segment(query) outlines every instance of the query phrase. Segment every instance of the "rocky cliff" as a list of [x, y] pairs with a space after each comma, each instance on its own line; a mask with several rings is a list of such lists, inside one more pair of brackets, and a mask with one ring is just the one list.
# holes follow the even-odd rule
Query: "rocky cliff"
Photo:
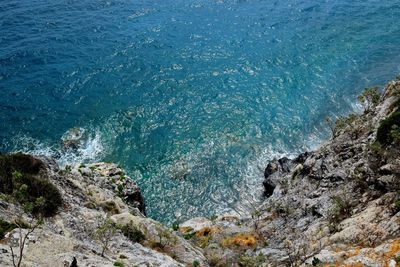
[[375, 88], [368, 90], [359, 98], [365, 109], [364, 113], [340, 118], [332, 125], [332, 138], [315, 151], [306, 152], [293, 159], [284, 158], [272, 160], [265, 168], [265, 199], [261, 206], [252, 208], [247, 217], [223, 215], [215, 218], [195, 218], [169, 228], [145, 216], [145, 202], [136, 183], [116, 165], [109, 163], [83, 164], [60, 169], [53, 160], [20, 154], [0, 155], [0, 239], [0, 266], [13, 266], [13, 253], [16, 267], [22, 254], [21, 266], [326, 266], [395, 266], [400, 264], [400, 116], [399, 108], [400, 80], [388, 84], [381, 96]]

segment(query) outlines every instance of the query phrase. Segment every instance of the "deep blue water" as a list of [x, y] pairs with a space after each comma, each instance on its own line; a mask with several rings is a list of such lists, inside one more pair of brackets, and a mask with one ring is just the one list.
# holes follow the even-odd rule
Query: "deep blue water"
[[[400, 72], [400, 1], [324, 1], [222, 0], [218, 1], [168, 0], [140, 1], [126, 0], [0, 0], [0, 151], [5, 152], [20, 150], [57, 156], [61, 164], [76, 161], [106, 160], [120, 163], [140, 185], [145, 195], [149, 216], [165, 222], [224, 212], [241, 212], [261, 198], [263, 169], [269, 159], [282, 155], [289, 155], [317, 145], [329, 136], [323, 119], [357, 110], [355, 97], [367, 86], [382, 85]], [[76, 155], [61, 151], [60, 138], [69, 128], [82, 127], [90, 133], [90, 141]]]

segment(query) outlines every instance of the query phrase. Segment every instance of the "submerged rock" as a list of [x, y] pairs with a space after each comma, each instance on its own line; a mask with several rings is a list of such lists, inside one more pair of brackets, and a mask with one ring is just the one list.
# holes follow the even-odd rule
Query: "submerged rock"
[[70, 149], [75, 150], [85, 145], [85, 144], [88, 140], [89, 136], [87, 132], [84, 128], [76, 127], [77, 128], [72, 128], [65, 132], [61, 138], [64, 150], [65, 149]]
[[189, 163], [183, 160], [179, 160], [181, 161], [176, 162], [171, 169], [171, 176], [175, 179], [182, 180], [186, 178], [192, 171], [191, 167]]

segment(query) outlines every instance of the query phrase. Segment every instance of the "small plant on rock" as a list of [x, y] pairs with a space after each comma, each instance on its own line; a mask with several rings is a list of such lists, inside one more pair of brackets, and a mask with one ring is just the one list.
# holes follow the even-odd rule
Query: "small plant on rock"
[[118, 206], [113, 200], [109, 200], [100, 204], [103, 210], [109, 214], [113, 214], [112, 215], [120, 213]]
[[393, 204], [392, 209], [392, 213], [393, 215], [398, 213], [399, 211], [400, 213], [400, 199], [396, 200]]
[[172, 229], [175, 231], [178, 231], [179, 229], [179, 223], [178, 222], [174, 222], [172, 225]]
[[[293, 234], [288, 239], [284, 240], [283, 244], [286, 252], [288, 256], [286, 266], [301, 266], [307, 258], [307, 255], [309, 255], [310, 246], [309, 245], [311, 242], [307, 235], [306, 235], [302, 232], [297, 232], [294, 228], [289, 226], [288, 232]], [[298, 240], [294, 242], [293, 240]]]
[[367, 113], [368, 113], [379, 104], [380, 96], [381, 98], [381, 93], [379, 89], [379, 87], [373, 87], [369, 88], [365, 88], [364, 92], [358, 97], [358, 99], [363, 106], [364, 108], [364, 112]]
[[318, 266], [321, 262], [317, 257], [313, 257], [312, 264], [312, 266]]
[[168, 247], [174, 243], [176, 243], [176, 237], [170, 232], [172, 231], [168, 229], [164, 229], [160, 227], [157, 227], [157, 240], [151, 243], [151, 245], [153, 248], [157, 248], [163, 251]]
[[146, 237], [140, 229], [132, 223], [128, 224], [127, 224], [121, 227], [120, 228], [123, 234], [129, 239], [134, 242], [139, 243], [143, 242], [146, 238]]
[[238, 261], [238, 265], [241, 267], [257, 267], [262, 266], [263, 263], [265, 263], [266, 259], [264, 255], [260, 253], [260, 254], [256, 256], [252, 256], [244, 255], [240, 257]]
[[253, 212], [251, 214], [254, 224], [254, 228], [256, 232], [259, 230], [259, 226], [261, 219], [262, 215], [262, 211], [258, 208], [253, 207]]
[[368, 175], [361, 166], [357, 166], [354, 170], [352, 176], [352, 178], [355, 182], [355, 188], [359, 190], [363, 193], [364, 192], [368, 189], [367, 175]]
[[8, 222], [2, 219], [0, 219], [0, 240], [4, 238], [5, 234], [11, 231], [16, 228], [21, 227], [24, 229], [27, 229], [31, 227], [30, 224], [29, 224], [20, 218], [13, 220], [10, 222]]
[[372, 154], [373, 155], [378, 158], [382, 158], [383, 157], [385, 153], [385, 149], [382, 146], [377, 140], [376, 142], [374, 142], [368, 146], [368, 149]]
[[346, 127], [351, 125], [353, 122], [357, 120], [358, 116], [355, 114], [350, 114], [347, 116], [339, 116], [334, 123], [330, 117], [328, 117], [326, 118], [326, 122], [331, 131], [333, 137], [337, 137], [341, 130], [345, 129]]
[[118, 184], [117, 186], [118, 196], [121, 196], [119, 197], [123, 196], [123, 192], [124, 188], [123, 184]]
[[351, 215], [351, 205], [348, 200], [343, 198], [339, 196], [333, 196], [332, 199], [334, 203], [334, 207], [331, 212], [328, 219], [329, 219], [329, 227], [331, 232], [335, 232], [338, 231], [338, 226], [340, 222], [347, 218]]
[[386, 152], [385, 147], [380, 144], [380, 142], [376, 141], [368, 145], [367, 155], [369, 163], [369, 165], [373, 170], [377, 171], [382, 165], [385, 161], [386, 156]]
[[390, 133], [390, 138], [391, 138], [393, 143], [398, 144], [400, 144], [400, 127], [397, 125], [392, 125]]
[[69, 173], [72, 171], [72, 166], [68, 165], [65, 166], [65, 170], [68, 174]]
[[219, 254], [215, 252], [212, 252], [206, 256], [208, 261], [208, 264], [212, 267], [223, 267], [230, 266], [228, 263], [227, 259], [222, 255]]
[[[43, 224], [43, 220], [41, 219], [34, 221], [33, 221], [29, 224], [25, 223], [23, 220], [19, 219], [14, 221], [14, 223], [18, 229], [19, 230], [19, 234], [18, 251], [15, 252], [12, 246], [11, 245], [9, 246], [11, 251], [12, 257], [12, 262], [14, 267], [20, 267], [21, 265], [24, 253], [24, 249], [27, 241], [30, 235], [42, 224]], [[28, 230], [24, 233], [23, 234], [23, 229], [27, 229]]]
[[197, 233], [193, 232], [188, 232], [190, 233], [186, 233], [182, 236], [187, 240], [188, 240], [192, 239], [195, 235]]
[[0, 219], [0, 240], [4, 238], [6, 233], [10, 232], [11, 231], [17, 227], [17, 225], [13, 223], [8, 222], [4, 220]]
[[276, 216], [281, 217], [285, 219], [290, 215], [291, 211], [288, 204], [284, 202], [279, 202], [274, 205], [276, 206], [273, 206], [271, 212]]
[[95, 232], [95, 237], [101, 244], [102, 249], [101, 254], [102, 257], [104, 257], [104, 253], [109, 249], [109, 244], [112, 238], [115, 234], [117, 229], [114, 222], [111, 219], [107, 218], [99, 227]]
[[208, 246], [213, 237], [213, 233], [217, 230], [215, 228], [209, 227], [203, 227], [203, 228], [196, 232], [196, 242], [199, 247], [204, 248]]

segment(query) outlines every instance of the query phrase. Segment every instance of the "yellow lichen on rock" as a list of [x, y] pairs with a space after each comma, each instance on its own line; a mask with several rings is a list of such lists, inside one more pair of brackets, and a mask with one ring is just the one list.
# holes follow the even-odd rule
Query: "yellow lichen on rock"
[[255, 247], [257, 244], [257, 237], [253, 234], [249, 233], [243, 234], [245, 233], [241, 233], [229, 238], [228, 238], [223, 241], [222, 245], [227, 247], [231, 246], [248, 247]]

